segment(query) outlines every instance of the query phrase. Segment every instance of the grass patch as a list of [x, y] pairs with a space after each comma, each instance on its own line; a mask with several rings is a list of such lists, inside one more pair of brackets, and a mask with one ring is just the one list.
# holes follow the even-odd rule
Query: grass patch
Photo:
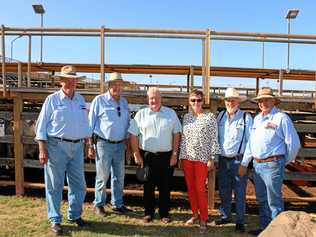
[[[173, 221], [166, 225], [161, 223], [157, 215], [152, 223], [143, 224], [142, 220], [143, 214], [143, 208], [139, 206], [128, 206], [134, 211], [127, 215], [117, 215], [113, 213], [110, 207], [106, 207], [107, 216], [102, 218], [94, 215], [91, 203], [85, 203], [83, 218], [91, 223], [90, 227], [78, 228], [72, 224], [67, 223], [67, 202], [63, 202], [62, 205], [64, 236], [92, 237], [101, 236], [149, 236], [172, 237], [210, 236], [214, 237], [247, 236], [247, 234], [239, 235], [234, 232], [234, 224], [219, 226], [215, 226], [212, 221], [208, 225], [208, 232], [202, 235], [199, 232], [198, 225], [190, 226], [185, 226], [183, 222], [190, 217], [190, 211], [179, 208], [172, 209], [171, 213]], [[45, 199], [41, 198], [30, 198], [28, 197], [20, 198], [13, 196], [0, 196], [0, 223], [1, 229], [0, 236], [55, 236], [50, 231], [50, 226], [47, 220], [47, 215]], [[247, 215], [248, 223], [247, 229], [256, 229], [258, 225], [258, 216], [254, 215]], [[218, 217], [215, 212], [211, 217], [211, 221]]]

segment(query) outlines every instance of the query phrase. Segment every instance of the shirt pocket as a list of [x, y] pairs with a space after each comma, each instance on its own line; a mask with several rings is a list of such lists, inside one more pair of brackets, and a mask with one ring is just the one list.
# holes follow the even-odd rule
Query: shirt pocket
[[88, 124], [88, 112], [85, 105], [79, 105], [78, 120], [81, 124], [85, 125]]
[[67, 119], [67, 115], [68, 111], [66, 107], [62, 106], [64, 107], [59, 107], [54, 110], [52, 114], [52, 124], [55, 126], [60, 125], [65, 123]]
[[101, 115], [100, 116], [101, 120], [106, 121], [113, 121], [115, 118], [115, 113], [119, 113], [118, 112], [116, 108], [104, 108], [104, 109]]

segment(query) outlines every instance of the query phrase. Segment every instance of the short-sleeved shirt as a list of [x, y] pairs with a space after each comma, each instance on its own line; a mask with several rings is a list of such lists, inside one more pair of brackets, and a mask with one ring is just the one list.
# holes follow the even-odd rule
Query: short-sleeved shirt
[[213, 158], [215, 154], [220, 154], [220, 148], [218, 143], [217, 134], [217, 123], [214, 114], [210, 113], [204, 113], [200, 116], [196, 117], [191, 112], [184, 115], [183, 121], [183, 131], [181, 141], [179, 159], [187, 159], [193, 161], [199, 161], [205, 163], [209, 160]]
[[254, 119], [254, 122], [251, 131], [249, 141], [247, 144], [241, 165], [248, 166], [249, 162], [254, 158], [259, 159], [264, 159], [273, 156], [282, 155], [285, 157], [286, 163], [288, 163], [294, 160], [300, 148], [300, 141], [298, 135], [292, 122], [288, 115], [282, 112], [274, 106], [268, 115], [262, 117], [262, 113], [258, 114]]
[[174, 110], [165, 106], [161, 106], [160, 111], [156, 112], [150, 110], [150, 108], [144, 108], [138, 111], [135, 116], [133, 120], [131, 120], [130, 126], [128, 130], [129, 133], [138, 137], [140, 149], [151, 152], [164, 152], [171, 151], [172, 149], [173, 134], [180, 133], [181, 131], [181, 124]]
[[66, 96], [62, 90], [60, 90], [52, 94], [47, 97], [43, 105], [36, 124], [36, 140], [46, 140], [50, 137], [56, 137], [75, 140], [80, 139], [91, 137], [91, 131], [88, 124], [88, 112], [86, 108], [85, 99], [78, 93], [76, 91], [72, 99]]
[[117, 101], [113, 98], [109, 92], [104, 93], [106, 94], [99, 95], [94, 98], [91, 104], [89, 114], [89, 125], [92, 132], [103, 138], [113, 141], [120, 141], [126, 139], [127, 135], [127, 131], [129, 124], [129, 113], [128, 104], [125, 98], [121, 96], [120, 97], [119, 101]]

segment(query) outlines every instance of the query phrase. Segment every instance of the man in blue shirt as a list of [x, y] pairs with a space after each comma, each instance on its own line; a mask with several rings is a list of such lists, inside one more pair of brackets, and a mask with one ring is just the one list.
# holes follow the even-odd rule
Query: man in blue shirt
[[139, 110], [132, 121], [128, 130], [130, 134], [130, 140], [136, 164], [137, 164], [148, 169], [148, 175], [147, 179], [144, 183], [144, 199], [145, 215], [143, 219], [144, 222], [149, 222], [153, 219], [155, 211], [155, 188], [158, 187], [159, 193], [159, 214], [163, 223], [167, 223], [171, 221], [169, 214], [170, 192], [170, 184], [174, 165], [176, 165], [180, 140], [181, 124], [174, 110], [170, 108], [161, 105], [161, 96], [158, 88], [150, 87], [147, 93], [149, 107]]
[[236, 222], [235, 231], [243, 233], [245, 230], [244, 224], [245, 222], [244, 218], [246, 205], [246, 199], [245, 201], [246, 194], [247, 176], [240, 177], [238, 174], [238, 170], [248, 139], [253, 120], [250, 114], [240, 110], [240, 103], [246, 100], [246, 97], [240, 96], [238, 91], [233, 88], [227, 88], [224, 99], [226, 110], [220, 112], [217, 118], [218, 128], [218, 139], [222, 153], [219, 157], [218, 173], [219, 193], [221, 200], [221, 205], [220, 209], [221, 215], [221, 219], [214, 221], [216, 225], [226, 224], [231, 222], [232, 194], [234, 190], [236, 206]]
[[62, 234], [61, 222], [62, 218], [60, 211], [65, 174], [66, 173], [69, 190], [68, 195], [69, 206], [68, 213], [68, 221], [78, 224], [76, 226], [83, 226], [87, 224], [81, 217], [82, 211], [82, 205], [84, 201], [86, 192], [86, 184], [84, 174], [84, 142], [92, 135], [88, 125], [88, 115], [84, 98], [80, 94], [75, 91], [77, 80], [82, 77], [77, 75], [74, 67], [70, 65], [62, 67], [61, 72], [57, 77], [61, 85], [61, 89], [47, 97], [43, 105], [36, 124], [36, 135], [35, 139], [38, 141], [39, 149], [39, 162], [44, 165], [46, 200], [49, 220], [52, 225], [51, 230], [58, 235]]
[[239, 170], [240, 177], [246, 173], [249, 162], [253, 159], [253, 176], [257, 201], [259, 206], [260, 224], [260, 229], [251, 231], [249, 233], [257, 235], [268, 226], [268, 225], [278, 214], [284, 210], [284, 205], [282, 195], [282, 187], [285, 165], [295, 160], [297, 154], [300, 148], [300, 140], [292, 122], [288, 115], [280, 111], [276, 106], [281, 101], [274, 96], [271, 88], [262, 88], [255, 99], [253, 100], [257, 102], [261, 112], [255, 117], [249, 140]]
[[[94, 98], [90, 106], [89, 119], [89, 125], [94, 135], [95, 140], [96, 168], [95, 195], [94, 206], [96, 215], [106, 216], [105, 215], [104, 205], [106, 204], [106, 185], [111, 172], [111, 200], [113, 212], [114, 211], [121, 214], [131, 211], [123, 205], [123, 195], [125, 168], [125, 154], [127, 131], [129, 124], [129, 113], [128, 104], [125, 98], [121, 94], [123, 89], [124, 83], [123, 79], [120, 73], [115, 72], [110, 74], [110, 78], [108, 84], [109, 88], [107, 92]], [[91, 158], [94, 154], [92, 142], [91, 140], [88, 153]]]

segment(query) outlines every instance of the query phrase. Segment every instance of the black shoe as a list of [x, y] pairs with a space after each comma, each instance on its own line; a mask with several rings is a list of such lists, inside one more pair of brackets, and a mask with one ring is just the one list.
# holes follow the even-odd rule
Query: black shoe
[[222, 218], [218, 220], [215, 220], [215, 225], [221, 225], [231, 223], [231, 219], [227, 219], [226, 217], [226, 219]]
[[62, 235], [63, 232], [62, 229], [61, 225], [58, 223], [53, 223], [51, 226], [51, 231], [53, 232], [57, 235]]
[[73, 220], [68, 219], [68, 220], [70, 223], [74, 223], [75, 224], [79, 227], [89, 226], [89, 224], [86, 220], [85, 222], [81, 217], [77, 218], [79, 219]]
[[261, 229], [255, 229], [257, 230], [252, 230], [248, 231], [248, 234], [252, 235], [257, 236], [264, 230]]
[[245, 228], [244, 224], [236, 224], [235, 228], [235, 232], [244, 233], [245, 232]]
[[114, 208], [112, 209], [115, 213], [122, 214], [127, 214], [125, 213], [130, 212], [133, 210], [129, 209], [123, 205], [124, 206], [122, 206], [118, 208]]
[[146, 223], [148, 223], [152, 221], [153, 219], [153, 217], [149, 215], [145, 215], [143, 218], [143, 222]]
[[106, 216], [106, 213], [103, 206], [96, 206], [94, 209], [95, 214], [103, 217]]

